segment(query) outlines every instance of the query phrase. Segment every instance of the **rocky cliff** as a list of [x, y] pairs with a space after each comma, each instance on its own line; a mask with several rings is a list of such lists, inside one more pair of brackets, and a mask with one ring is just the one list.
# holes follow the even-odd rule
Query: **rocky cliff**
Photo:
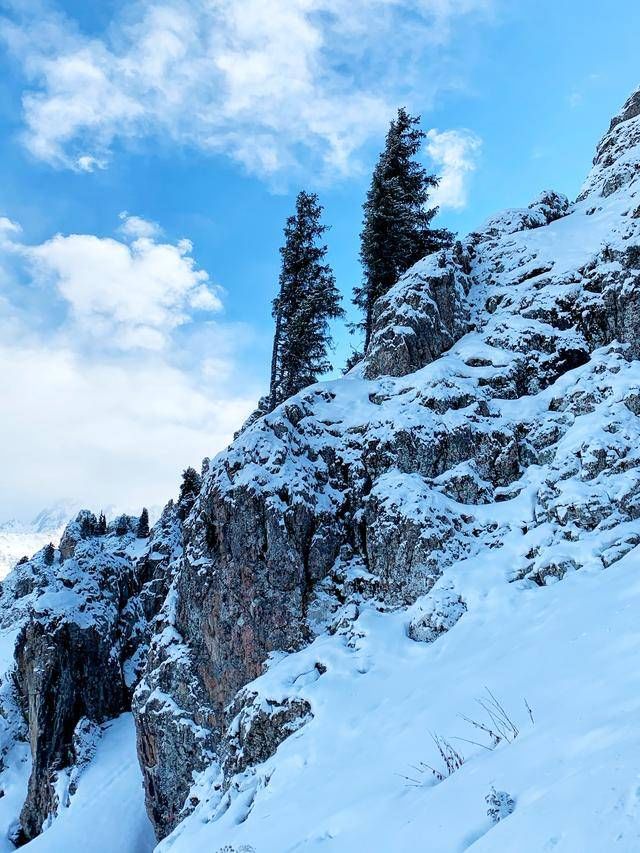
[[[341, 683], [343, 692], [370, 669], [377, 619], [402, 620], [402, 638], [422, 647], [482, 617], [487, 599], [537, 591], [582, 570], [605, 569], [626, 558], [640, 542], [640, 301], [640, 96], [635, 93], [610, 125], [578, 200], [571, 203], [558, 192], [545, 191], [526, 208], [504, 211], [446, 251], [423, 259], [376, 305], [371, 346], [364, 361], [341, 379], [312, 386], [248, 427], [207, 469], [200, 494], [188, 514], [169, 504], [148, 542], [135, 539], [132, 527], [96, 537], [91, 516], [85, 513], [69, 526], [50, 565], [42, 552], [10, 574], [2, 589], [2, 624], [11, 642], [1, 689], [5, 765], [16, 744], [29, 741], [31, 770], [15, 841], [29, 841], [53, 820], [60, 807], [60, 781], [77, 762], [78, 732], [132, 708], [149, 815], [166, 850], [200, 849], [202, 825], [213, 825], [210, 844], [261, 831], [249, 816], [271, 797], [281, 825], [288, 820], [272, 776], [281, 766], [273, 757], [287, 738], [336, 725], [342, 701], [317, 685]], [[306, 848], [292, 830], [264, 852]], [[296, 772], [303, 781], [310, 752]], [[308, 802], [308, 819], [322, 806]]]
[[[382, 609], [408, 605], [430, 592], [448, 565], [499, 544], [504, 532], [476, 508], [516, 499], [531, 484], [531, 472], [545, 468], [545, 476], [532, 495], [531, 526], [552, 525], [553, 532], [544, 547], [534, 547], [517, 574], [540, 584], [580, 565], [563, 555], [568, 543], [601, 526], [610, 528], [637, 518], [640, 495], [635, 358], [638, 354], [640, 258], [640, 141], [636, 93], [599, 144], [594, 167], [577, 202], [547, 191], [526, 208], [502, 212], [448, 251], [423, 259], [377, 304], [372, 344], [365, 360], [343, 379], [311, 387], [250, 427], [213, 464], [185, 528], [185, 552], [166, 614], [167, 628], [155, 638], [147, 672], [136, 692], [135, 705], [148, 798], [160, 837], [173, 828], [198, 799], [186, 800], [194, 775], [218, 757], [223, 790], [236, 770], [263, 760], [312, 711], [307, 701], [285, 702], [253, 714], [254, 695], [237, 691], [262, 673], [271, 654], [298, 650], [316, 636], [358, 616], [357, 601], [373, 598]], [[598, 411], [598, 435], [585, 435], [579, 416]], [[176, 716], [196, 734], [205, 751], [194, 750], [194, 737], [176, 737]], [[169, 695], [161, 709], [148, 704], [160, 682]], [[177, 685], [162, 675], [177, 655], [181, 665]]]
[[151, 633], [150, 624], [166, 595], [169, 566], [181, 551], [181, 527], [173, 506], [169, 505], [156, 525], [149, 541], [135, 539], [136, 520], [124, 516], [111, 524], [105, 534], [99, 536], [96, 517], [84, 510], [66, 528], [57, 550], [43, 549], [30, 560], [19, 565], [4, 582], [0, 599], [1, 625], [14, 645], [3, 679], [5, 727], [1, 754], [10, 754], [17, 740], [29, 739], [31, 764], [24, 804], [11, 833], [16, 843], [27, 843], [52, 821], [68, 794], [69, 781], [78, 762], [86, 726], [100, 724], [130, 708], [132, 690], [139, 679]]

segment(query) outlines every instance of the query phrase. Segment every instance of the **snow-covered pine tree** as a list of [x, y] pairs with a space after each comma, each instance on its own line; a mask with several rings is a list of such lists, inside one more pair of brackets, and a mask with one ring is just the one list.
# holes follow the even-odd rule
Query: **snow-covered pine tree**
[[116, 519], [115, 526], [115, 532], [117, 536], [122, 536], [126, 535], [129, 531], [129, 518], [126, 514], [122, 514]]
[[136, 534], [137, 538], [148, 538], [150, 533], [149, 526], [149, 516], [147, 508], [143, 507], [138, 523]]
[[107, 530], [107, 525], [105, 513], [101, 511], [98, 520], [96, 528], [96, 535], [101, 536], [106, 534]]
[[362, 310], [364, 316], [360, 325], [365, 331], [364, 351], [369, 345], [372, 328], [372, 311], [376, 300], [390, 289], [404, 272], [425, 255], [450, 245], [454, 236], [446, 229], [433, 229], [430, 224], [438, 211], [437, 207], [428, 207], [429, 191], [438, 185], [438, 179], [415, 159], [426, 134], [419, 127], [420, 117], [410, 115], [405, 108], [400, 108], [388, 131], [384, 150], [380, 155], [363, 208], [364, 212], [360, 256], [363, 269], [363, 284], [354, 290], [354, 304]]
[[193, 467], [189, 466], [183, 472], [179, 495], [178, 506], [178, 516], [184, 520], [189, 513], [200, 491], [202, 482], [201, 477]]
[[94, 514], [87, 512], [83, 512], [80, 527], [82, 538], [88, 538], [94, 536], [96, 532], [97, 523]]
[[49, 543], [44, 549], [43, 559], [45, 564], [50, 566], [54, 563], [55, 555], [55, 548], [53, 543]]
[[317, 380], [317, 377], [331, 368], [326, 354], [331, 344], [329, 320], [342, 316], [340, 297], [331, 268], [325, 261], [327, 247], [320, 240], [329, 227], [320, 222], [323, 209], [316, 194], [301, 191], [297, 197], [295, 214], [288, 218], [284, 229], [285, 241], [280, 250], [282, 259], [278, 296], [273, 301], [275, 328], [272, 358], [270, 389], [267, 408], [271, 410], [281, 402]]

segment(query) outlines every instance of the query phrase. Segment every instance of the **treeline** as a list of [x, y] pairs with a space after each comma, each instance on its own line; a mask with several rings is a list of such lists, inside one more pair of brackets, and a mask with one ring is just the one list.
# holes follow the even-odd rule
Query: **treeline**
[[[439, 182], [416, 158], [426, 133], [420, 127], [420, 119], [401, 108], [390, 125], [383, 150], [378, 159], [363, 207], [360, 255], [363, 274], [361, 284], [355, 288], [353, 302], [361, 312], [361, 320], [355, 325], [363, 336], [362, 348], [354, 352], [347, 365], [347, 369], [362, 358], [370, 344], [373, 321], [373, 306], [415, 262], [425, 255], [451, 245], [453, 236], [447, 229], [431, 227], [439, 208], [429, 205], [429, 193]], [[303, 190], [298, 194], [294, 213], [287, 219], [284, 231], [278, 293], [273, 301], [272, 312], [275, 323], [269, 393], [260, 402], [258, 415], [271, 411], [281, 402], [314, 382], [332, 367], [327, 357], [331, 346], [330, 321], [344, 315], [333, 272], [326, 260], [327, 248], [323, 238], [330, 227], [322, 223], [323, 208], [317, 195]]]

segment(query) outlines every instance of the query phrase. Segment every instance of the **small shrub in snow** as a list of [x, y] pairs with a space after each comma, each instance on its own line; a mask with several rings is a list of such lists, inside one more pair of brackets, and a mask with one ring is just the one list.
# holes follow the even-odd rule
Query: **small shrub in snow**
[[444, 738], [434, 733], [432, 738], [438, 750], [445, 772], [441, 772], [434, 768], [430, 768], [433, 774], [441, 781], [450, 776], [464, 764], [464, 757]]
[[[503, 741], [511, 743], [519, 736], [519, 729], [507, 712], [502, 704], [489, 689], [485, 688], [487, 696], [476, 700], [484, 713], [485, 719], [478, 720], [462, 715], [458, 715], [489, 738], [489, 744], [461, 737], [452, 737], [452, 740], [458, 740], [491, 751]], [[465, 758], [451, 744], [448, 740], [437, 734], [430, 735], [436, 746], [442, 763], [442, 767], [435, 767], [421, 761], [411, 767], [421, 775], [428, 771], [440, 782], [449, 777], [465, 763]], [[423, 783], [419, 778], [398, 774], [411, 786], [420, 787]], [[504, 792], [496, 792], [492, 789], [496, 797], [505, 798], [503, 804], [505, 809], [509, 802], [513, 811], [513, 800]], [[523, 700], [532, 724], [534, 724], [533, 712], [526, 699]], [[487, 795], [487, 803], [491, 795]]]
[[484, 798], [488, 806], [487, 814], [491, 821], [495, 824], [512, 814], [515, 808], [515, 801], [506, 791], [498, 791], [492, 786], [490, 793]]
[[[486, 716], [486, 720], [478, 720], [460, 714], [461, 718], [488, 736], [490, 741], [490, 748], [494, 748], [503, 740], [509, 743], [513, 742], [519, 735], [519, 729], [499, 701], [489, 689], [485, 688], [487, 696], [476, 700]], [[527, 706], [532, 720], [531, 711]]]
[[[441, 736], [433, 733], [431, 736], [438, 751], [442, 763], [442, 767], [435, 767], [424, 762], [412, 766], [418, 773], [423, 774], [427, 771], [433, 775], [438, 782], [443, 781], [450, 776], [464, 764], [464, 758], [446, 739]], [[420, 786], [421, 782], [417, 779], [407, 776], [402, 776], [411, 786]]]
[[239, 847], [234, 847], [230, 845], [226, 845], [218, 850], [217, 853], [255, 853], [254, 848], [249, 845], [244, 845], [244, 844]]

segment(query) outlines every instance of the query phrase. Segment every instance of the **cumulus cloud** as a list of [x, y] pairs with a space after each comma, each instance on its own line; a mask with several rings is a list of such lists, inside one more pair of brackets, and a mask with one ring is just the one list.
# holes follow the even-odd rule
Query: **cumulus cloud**
[[138, 217], [125, 215], [120, 229], [125, 235], [125, 241], [80, 234], [58, 235], [37, 246], [19, 246], [19, 250], [30, 265], [33, 277], [54, 289], [65, 302], [79, 332], [108, 341], [110, 345], [123, 349], [161, 349], [167, 345], [171, 331], [189, 320], [191, 309], [213, 312], [221, 311], [220, 289], [211, 283], [205, 270], [198, 269], [191, 254], [192, 246], [188, 240], [182, 240], [175, 244], [159, 242], [152, 236], [158, 233], [158, 226]]
[[439, 87], [450, 82], [443, 79], [443, 58], [461, 20], [487, 14], [494, 0], [286, 0], [216, 0], [136, 0], [114, 19], [103, 35], [87, 37], [61, 14], [31, 14], [15, 11], [5, 18], [0, 32], [22, 64], [31, 84], [24, 97], [25, 141], [33, 155], [50, 163], [82, 171], [105, 167], [114, 142], [152, 135], [231, 156], [254, 174], [272, 176], [301, 164], [318, 165], [327, 173], [343, 175], [357, 167], [357, 153], [372, 134], [380, 134], [399, 102], [408, 102], [419, 91], [421, 104], [427, 104]]
[[143, 237], [152, 238], [158, 236], [162, 233], [158, 224], [135, 215], [131, 215], [126, 211], [122, 211], [119, 216], [122, 223], [118, 230], [126, 237], [134, 239]]
[[482, 142], [479, 136], [466, 129], [456, 129], [441, 131], [433, 129], [427, 133], [426, 152], [435, 165], [440, 178], [439, 185], [432, 194], [432, 200], [442, 208], [461, 209], [466, 206], [468, 199], [468, 178], [476, 168]]
[[[221, 306], [221, 292], [212, 286], [206, 272], [197, 268], [189, 242], [163, 243], [146, 236], [123, 241], [91, 235], [58, 235], [38, 245], [24, 245], [18, 224], [0, 218], [0, 268], [4, 273], [0, 278], [0, 397], [5, 403], [0, 424], [0, 464], [3, 474], [0, 516], [31, 513], [65, 495], [93, 506], [159, 504], [175, 493], [181, 469], [222, 448], [251, 409], [259, 390], [238, 377], [238, 348], [249, 333], [241, 327], [214, 319]], [[38, 310], [23, 307], [19, 298], [35, 287]], [[39, 323], [38, 311], [47, 318]]]
[[21, 226], [17, 223], [6, 217], [0, 215], [0, 248], [11, 244], [14, 239], [21, 233]]

